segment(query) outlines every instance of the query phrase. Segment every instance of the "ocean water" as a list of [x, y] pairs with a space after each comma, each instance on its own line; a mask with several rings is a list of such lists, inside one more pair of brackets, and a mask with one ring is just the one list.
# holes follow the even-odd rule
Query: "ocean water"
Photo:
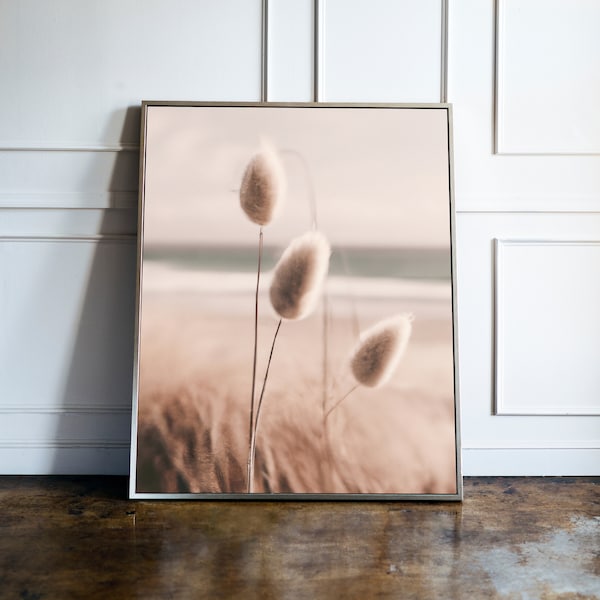
[[[335, 247], [332, 252], [329, 271], [330, 276], [385, 279], [394, 279], [439, 282], [449, 282], [451, 277], [451, 265], [449, 248], [381, 248]], [[211, 247], [151, 246], [144, 249], [143, 260], [176, 270], [218, 273], [255, 273], [257, 268], [257, 247]], [[265, 245], [263, 249], [262, 264], [262, 271], [268, 271], [274, 267], [283, 249]]]

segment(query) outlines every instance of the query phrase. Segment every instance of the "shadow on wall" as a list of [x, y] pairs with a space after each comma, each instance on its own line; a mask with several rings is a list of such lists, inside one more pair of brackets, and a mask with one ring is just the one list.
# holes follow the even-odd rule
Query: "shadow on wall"
[[[129, 458], [135, 317], [137, 203], [123, 206], [120, 199], [126, 191], [129, 198], [137, 198], [137, 187], [139, 154], [128, 149], [113, 152], [109, 188], [110, 206], [99, 212], [96, 236], [73, 241], [82, 257], [72, 275], [80, 280], [77, 316], [73, 315], [73, 322], [77, 322], [71, 344], [71, 357], [65, 363], [63, 406], [57, 426], [53, 473], [128, 474]], [[139, 142], [140, 107], [130, 107], [123, 111], [116, 111], [107, 126], [107, 139], [115, 139], [119, 123], [121, 128], [120, 143], [126, 146]], [[95, 169], [98, 161], [94, 160], [90, 169]], [[97, 160], [106, 159], [104, 151]]]

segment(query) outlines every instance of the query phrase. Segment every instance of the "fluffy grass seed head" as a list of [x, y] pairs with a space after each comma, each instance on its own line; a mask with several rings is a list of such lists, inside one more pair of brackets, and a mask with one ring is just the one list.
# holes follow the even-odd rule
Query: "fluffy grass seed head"
[[261, 142], [259, 151], [253, 156], [247, 166], [243, 175], [240, 190], [240, 203], [241, 207], [252, 222], [262, 226], [269, 224], [276, 214], [286, 190], [286, 181], [284, 169], [279, 156], [273, 145], [263, 139]]
[[283, 253], [275, 267], [270, 290], [270, 298], [273, 308], [280, 317], [290, 320], [297, 320], [307, 317], [315, 308], [328, 270], [331, 251], [329, 243], [323, 234], [317, 231], [310, 231], [293, 239]]
[[350, 365], [353, 374], [358, 383], [368, 387], [378, 387], [387, 382], [396, 368], [407, 346], [412, 329], [413, 315], [402, 314], [380, 321], [363, 332], [351, 358]]

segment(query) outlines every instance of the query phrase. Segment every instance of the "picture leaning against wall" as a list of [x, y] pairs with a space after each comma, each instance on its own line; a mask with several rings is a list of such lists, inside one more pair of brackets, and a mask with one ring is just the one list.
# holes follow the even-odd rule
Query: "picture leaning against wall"
[[143, 102], [142, 111], [137, 334], [136, 338], [130, 493], [133, 498], [400, 499], [462, 499], [460, 468], [452, 243], [451, 107], [447, 105], [360, 105]]

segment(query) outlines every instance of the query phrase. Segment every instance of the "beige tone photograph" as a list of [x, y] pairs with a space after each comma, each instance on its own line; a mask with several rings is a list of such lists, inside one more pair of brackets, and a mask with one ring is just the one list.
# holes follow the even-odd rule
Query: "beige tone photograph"
[[279, 495], [449, 495], [458, 494], [457, 442], [452, 291], [449, 112], [447, 107], [271, 105], [149, 105], [144, 107], [140, 272], [133, 450], [135, 493], [178, 496]]

